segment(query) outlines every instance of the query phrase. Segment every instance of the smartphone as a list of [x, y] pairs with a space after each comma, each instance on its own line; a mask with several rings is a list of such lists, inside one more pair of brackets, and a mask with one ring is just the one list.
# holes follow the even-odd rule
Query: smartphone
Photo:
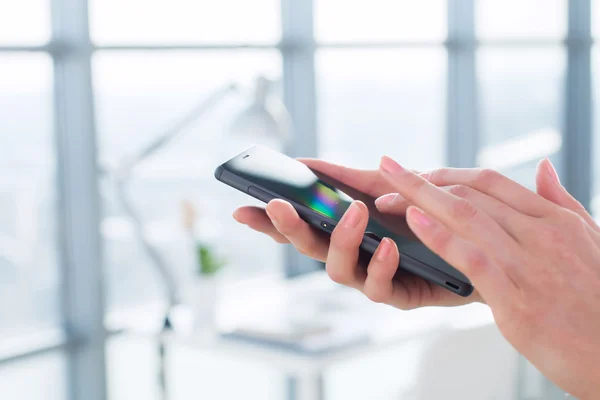
[[376, 250], [382, 238], [387, 237], [395, 241], [401, 254], [397, 276], [407, 272], [411, 273], [462, 296], [467, 297], [473, 292], [473, 286], [465, 276], [426, 247], [412, 232], [408, 226], [404, 215], [390, 215], [379, 212], [375, 206], [375, 198], [359, 191], [317, 171], [312, 170], [299, 161], [264, 146], [255, 145], [217, 167], [215, 174], [216, 179], [263, 202], [267, 203], [273, 199], [282, 199], [290, 203], [297, 211], [300, 217], [315, 228], [330, 234], [354, 199], [362, 201], [369, 208], [369, 222], [360, 247], [363, 264], [367, 265], [370, 258]]

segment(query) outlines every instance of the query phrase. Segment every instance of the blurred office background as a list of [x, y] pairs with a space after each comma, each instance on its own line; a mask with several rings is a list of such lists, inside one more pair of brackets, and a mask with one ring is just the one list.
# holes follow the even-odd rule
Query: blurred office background
[[[246, 344], [207, 338], [202, 326], [170, 334], [160, 359], [157, 333], [166, 303], [164, 283], [136, 236], [136, 226], [121, 205], [110, 168], [134, 153], [217, 90], [232, 83], [249, 89], [258, 75], [273, 81], [272, 94], [284, 101], [294, 122], [290, 141], [274, 144], [292, 155], [315, 156], [356, 166], [376, 168], [380, 156], [387, 153], [411, 168], [425, 170], [446, 165], [494, 167], [532, 188], [537, 160], [550, 155], [568, 189], [593, 211], [599, 211], [600, 140], [592, 122], [600, 109], [592, 100], [600, 95], [600, 0], [252, 0], [0, 0], [0, 398], [93, 400], [231, 398], [289, 399], [434, 399], [459, 397], [477, 399], [548, 399], [565, 395], [548, 383], [503, 341], [484, 307], [470, 306], [455, 310], [428, 309], [406, 313], [371, 304], [325, 280], [317, 264], [234, 222], [230, 215], [236, 206], [253, 201], [213, 180], [214, 167], [253, 141], [228, 134], [232, 119], [246, 106], [247, 92], [227, 94], [172, 143], [134, 169], [127, 190], [143, 222], [142, 231], [171, 267], [183, 292], [194, 291], [195, 250], [182, 224], [182, 202], [195, 207], [200, 235], [228, 261], [218, 275], [218, 320], [233, 324], [249, 315], [289, 318], [288, 312], [308, 320], [342, 321], [345, 331], [370, 337], [369, 343], [348, 344], [328, 355], [301, 354], [263, 342]], [[163, 390], [158, 378], [163, 367]], [[371, 323], [376, 332], [364, 332]]]

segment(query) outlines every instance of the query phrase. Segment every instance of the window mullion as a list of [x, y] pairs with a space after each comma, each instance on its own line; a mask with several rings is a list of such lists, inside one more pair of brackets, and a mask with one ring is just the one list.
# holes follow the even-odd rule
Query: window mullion
[[[292, 0], [281, 0], [282, 28], [283, 86], [284, 102], [290, 113], [294, 123], [292, 140], [286, 151], [289, 155], [294, 156], [312, 157], [317, 156], [317, 133], [314, 42], [313, 23], [313, 0], [300, 1]], [[290, 277], [319, 269], [319, 263], [299, 254], [296, 250], [287, 246], [286, 251], [286, 275]]]
[[447, 156], [446, 163], [453, 167], [475, 167], [478, 148], [478, 127], [476, 89], [475, 43], [476, 43], [474, 12], [475, 4], [474, 0], [448, 0], [448, 36], [447, 45], [448, 49], [447, 114]]
[[591, 206], [592, 180], [592, 83], [591, 58], [592, 41], [591, 24], [591, 0], [569, 1], [569, 24], [567, 42], [567, 51], [568, 57], [566, 87], [563, 151], [564, 163], [564, 183], [567, 190], [587, 208]]
[[75, 345], [69, 346], [69, 395], [71, 400], [106, 400], [106, 392], [103, 314], [104, 306], [102, 284], [101, 240], [99, 231], [100, 203], [98, 188], [97, 161], [91, 70], [91, 47], [88, 24], [88, 5], [86, 0], [52, 0], [53, 45], [58, 49], [52, 53], [54, 58], [54, 88], [59, 197], [59, 225], [61, 242], [62, 288], [65, 326], [69, 341]]

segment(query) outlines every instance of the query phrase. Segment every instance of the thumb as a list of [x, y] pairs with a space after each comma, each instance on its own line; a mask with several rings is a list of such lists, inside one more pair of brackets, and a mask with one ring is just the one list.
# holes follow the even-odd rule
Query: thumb
[[538, 163], [536, 177], [536, 181], [537, 193], [542, 197], [558, 205], [568, 209], [578, 214], [586, 220], [592, 227], [597, 228], [597, 226], [593, 219], [581, 204], [580, 202], [570, 195], [560, 182], [557, 172], [548, 158], [545, 158]]

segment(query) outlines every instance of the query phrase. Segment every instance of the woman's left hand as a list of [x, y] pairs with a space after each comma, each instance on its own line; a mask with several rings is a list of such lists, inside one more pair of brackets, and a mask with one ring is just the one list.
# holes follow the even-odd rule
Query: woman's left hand
[[391, 159], [384, 157], [379, 170], [397, 193], [380, 197], [376, 203], [381, 212], [406, 214], [410, 228], [427, 246], [468, 277], [491, 308], [499, 328], [507, 340], [545, 375], [568, 392], [581, 399], [600, 399], [600, 276], [600, 229], [586, 211], [560, 184], [557, 176], [548, 160], [542, 161], [539, 166], [537, 194], [496, 172], [489, 170], [468, 170], [442, 169], [432, 172], [426, 179], [403, 168]]

